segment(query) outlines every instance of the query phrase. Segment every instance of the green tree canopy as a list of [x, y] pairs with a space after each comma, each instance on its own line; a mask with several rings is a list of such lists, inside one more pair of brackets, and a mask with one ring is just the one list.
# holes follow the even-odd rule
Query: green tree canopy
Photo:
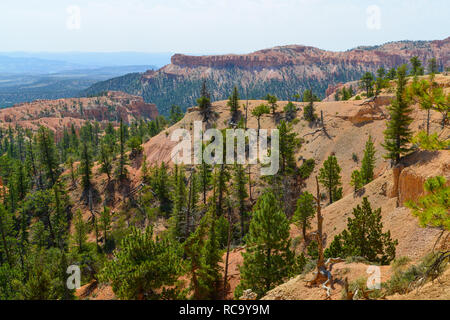
[[338, 200], [342, 197], [341, 178], [341, 174], [340, 176], [341, 169], [338, 164], [336, 156], [330, 155], [324, 163], [322, 168], [320, 168], [318, 179], [321, 184], [327, 189], [329, 196], [329, 202], [330, 204]]
[[241, 281], [234, 295], [239, 296], [243, 290], [250, 289], [256, 293], [260, 297], [265, 293], [277, 285], [283, 282], [290, 274], [292, 270], [294, 262], [294, 253], [290, 250], [289, 227], [289, 222], [280, 208], [280, 206], [274, 194], [270, 191], [266, 191], [259, 199], [253, 212], [249, 232], [246, 237], [246, 252], [242, 254], [244, 258], [244, 262], [240, 269]]
[[447, 184], [447, 180], [441, 176], [428, 178], [424, 185], [424, 189], [428, 194], [422, 197], [416, 202], [410, 200], [406, 202], [406, 206], [413, 210], [413, 215], [419, 218], [420, 225], [424, 227], [428, 226], [441, 228], [445, 230], [450, 230], [450, 188]]
[[399, 241], [391, 239], [390, 231], [383, 233], [383, 225], [381, 221], [381, 208], [373, 211], [367, 197], [364, 197], [362, 204], [353, 209], [353, 218], [348, 218], [347, 229], [335, 237], [333, 241], [324, 253], [326, 257], [339, 257], [343, 258], [351, 256], [359, 256], [364, 258], [371, 262], [377, 262], [383, 264], [389, 264], [395, 257], [395, 248]]
[[399, 163], [401, 155], [410, 151], [409, 144], [412, 134], [412, 133], [409, 127], [412, 121], [410, 114], [412, 110], [410, 107], [410, 102], [406, 94], [406, 64], [398, 68], [398, 74], [396, 98], [388, 108], [390, 116], [390, 119], [387, 123], [387, 128], [384, 132], [385, 142], [383, 146], [388, 152], [385, 156], [385, 158], [391, 159], [398, 163]]
[[144, 232], [132, 226], [129, 235], [124, 238], [120, 245], [120, 249], [116, 251], [113, 259], [107, 262], [100, 276], [101, 281], [110, 282], [114, 292], [119, 299], [149, 299], [149, 300], [177, 298], [179, 291], [173, 288], [168, 290], [168, 287], [175, 285], [182, 269], [180, 246], [166, 239], [154, 239], [153, 235], [153, 231], [151, 227], [147, 227]]
[[297, 205], [296, 210], [293, 217], [293, 222], [295, 222], [302, 230], [303, 239], [307, 240], [306, 239], [306, 230], [310, 225], [310, 220], [314, 217], [315, 213], [315, 201], [313, 196], [310, 192], [306, 192], [301, 195], [297, 201]]

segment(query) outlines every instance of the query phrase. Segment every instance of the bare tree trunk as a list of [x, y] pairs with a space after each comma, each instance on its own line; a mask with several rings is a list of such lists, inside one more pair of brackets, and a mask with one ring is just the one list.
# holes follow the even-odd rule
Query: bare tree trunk
[[99, 243], [98, 230], [98, 225], [96, 219], [95, 213], [93, 209], [92, 190], [90, 186], [89, 191], [89, 209], [91, 214], [95, 232], [96, 242], [97, 249], [100, 249]]
[[254, 200], [252, 198], [252, 188], [251, 171], [251, 166], [249, 163], [248, 168], [248, 174], [249, 190], [249, 197], [250, 201]]
[[191, 205], [191, 201], [193, 184], [193, 172], [192, 172], [189, 179], [189, 183], [190, 187], [189, 186], [188, 204], [186, 212], [185, 221], [186, 219], [185, 234], [185, 241], [189, 236], [189, 231], [190, 225], [189, 221]]
[[225, 299], [227, 294], [228, 278], [228, 274], [229, 256], [231, 241], [232, 222], [231, 215], [231, 206], [228, 206], [228, 221], [229, 225], [228, 229], [227, 248], [225, 263], [224, 268], [223, 292], [223, 298]]
[[[327, 269], [324, 261], [323, 248], [323, 239], [322, 230], [323, 218], [321, 214], [320, 193], [318, 179], [316, 175], [317, 192], [315, 197], [317, 208], [317, 233], [316, 237], [318, 245], [318, 251], [317, 270], [315, 278], [308, 283], [309, 286], [313, 286], [325, 283], [329, 279], [327, 275]], [[328, 275], [330, 275], [329, 271]]]
[[317, 176], [315, 177], [316, 181], [317, 189], [316, 195], [317, 211], [317, 231], [318, 251], [319, 255], [317, 265], [317, 269], [322, 268], [324, 265], [323, 244], [323, 237], [322, 232], [323, 218], [321, 214], [320, 193], [319, 184]]
[[224, 174], [224, 163], [222, 163], [219, 175], [218, 188], [218, 197], [217, 208], [216, 212], [218, 216], [221, 216], [223, 213], [223, 194], [224, 192], [222, 182], [223, 184]]
[[248, 94], [246, 89], [246, 96], [247, 102], [246, 100], [245, 116], [245, 130], [247, 130], [248, 113], [248, 105], [249, 107]]

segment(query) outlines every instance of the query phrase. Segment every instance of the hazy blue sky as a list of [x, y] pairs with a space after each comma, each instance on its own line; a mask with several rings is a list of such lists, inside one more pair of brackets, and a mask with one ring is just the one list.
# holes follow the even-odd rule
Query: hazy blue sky
[[344, 50], [360, 45], [371, 45], [398, 40], [428, 40], [443, 39], [450, 36], [450, 0], [232, 0], [0, 0], [0, 51], [133, 51], [156, 52], [211, 53], [243, 53], [278, 45], [295, 44], [304, 44], [332, 50]]

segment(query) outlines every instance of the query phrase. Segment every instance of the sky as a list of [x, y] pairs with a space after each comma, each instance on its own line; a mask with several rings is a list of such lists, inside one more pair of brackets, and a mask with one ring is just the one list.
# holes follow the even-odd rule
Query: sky
[[450, 36], [450, 0], [237, 0], [0, 0], [0, 51], [57, 52], [77, 51], [86, 52], [166, 52], [194, 54], [244, 53], [280, 45], [297, 44], [309, 45], [329, 50], [342, 51], [361, 45], [375, 45], [398, 40], [438, 40]]

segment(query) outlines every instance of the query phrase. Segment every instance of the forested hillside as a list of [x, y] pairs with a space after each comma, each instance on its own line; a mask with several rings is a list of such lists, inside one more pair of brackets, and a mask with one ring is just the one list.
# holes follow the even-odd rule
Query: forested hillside
[[[98, 120], [87, 117], [78, 125], [65, 125], [55, 132], [44, 126], [21, 126], [22, 116], [45, 120], [47, 116], [32, 109], [19, 113], [20, 117], [3, 120], [0, 132], [0, 299], [282, 299], [375, 299], [408, 293], [442, 274], [448, 265], [449, 227], [449, 118], [450, 81], [448, 74], [437, 74], [434, 60], [424, 67], [413, 58], [410, 64], [362, 76], [357, 87], [345, 85], [332, 95], [335, 101], [319, 102], [313, 92], [305, 89], [298, 101], [279, 101], [272, 92], [264, 93], [266, 100], [245, 100], [237, 87], [230, 91], [228, 101], [212, 101], [207, 81], [197, 88], [197, 104], [184, 115], [176, 105], [170, 111], [170, 117], [134, 117]], [[279, 129], [279, 169], [274, 175], [260, 176], [261, 164], [209, 164], [204, 160], [198, 164], [174, 164], [172, 151], [177, 142], [171, 139], [174, 130], [183, 129], [193, 135], [194, 121], [202, 121], [203, 129], [214, 128], [222, 131], [232, 128]], [[376, 290], [366, 288], [367, 267], [380, 266], [382, 286]], [[75, 266], [81, 270], [81, 288], [67, 287], [68, 271]], [[119, 95], [123, 103], [131, 97], [117, 92], [85, 99], [91, 103]], [[62, 101], [43, 102], [53, 106], [53, 118], [65, 110]], [[75, 108], [79, 117], [87, 114], [83, 108]], [[204, 141], [204, 149], [210, 147], [211, 141]]]

